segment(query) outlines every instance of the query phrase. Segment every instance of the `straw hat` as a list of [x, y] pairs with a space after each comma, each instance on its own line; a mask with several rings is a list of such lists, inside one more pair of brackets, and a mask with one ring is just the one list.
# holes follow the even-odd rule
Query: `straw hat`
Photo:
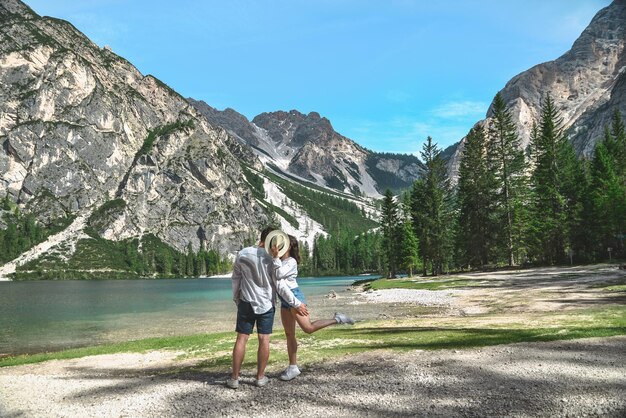
[[274, 246], [278, 247], [278, 256], [279, 258], [288, 252], [290, 245], [290, 240], [287, 234], [281, 230], [275, 230], [270, 232], [267, 236], [265, 240], [265, 247], [268, 252]]

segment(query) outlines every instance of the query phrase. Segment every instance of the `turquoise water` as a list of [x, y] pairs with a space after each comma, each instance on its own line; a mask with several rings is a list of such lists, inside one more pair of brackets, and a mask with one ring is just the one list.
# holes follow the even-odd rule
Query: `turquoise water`
[[[232, 297], [230, 279], [173, 279], [168, 280], [56, 281], [0, 282], [0, 355], [49, 351], [73, 347], [159, 336], [178, 335], [217, 331], [233, 330], [236, 313]], [[303, 278], [297, 279], [310, 304], [317, 303], [321, 308], [317, 312], [325, 314], [323, 296], [333, 290], [340, 295], [357, 277], [327, 277], [323, 278]], [[274, 323], [279, 326], [280, 318]]]

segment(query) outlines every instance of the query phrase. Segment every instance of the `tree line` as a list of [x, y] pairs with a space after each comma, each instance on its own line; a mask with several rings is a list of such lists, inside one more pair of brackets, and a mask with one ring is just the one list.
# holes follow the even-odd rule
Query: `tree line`
[[424, 176], [415, 182], [411, 190], [397, 200], [389, 190], [385, 195], [381, 217], [382, 245], [385, 272], [392, 277], [398, 272], [419, 268], [423, 274], [439, 274], [452, 270], [525, 265], [548, 265], [595, 262], [625, 257], [624, 241], [626, 230], [626, 132], [620, 112], [615, 113], [592, 157], [579, 159], [562, 126], [562, 120], [549, 95], [543, 101], [539, 119], [533, 127], [529, 147], [522, 149], [512, 116], [499, 93], [494, 99], [492, 117], [484, 124], [478, 124], [465, 136], [456, 187], [451, 185], [441, 151], [429, 136], [420, 155], [425, 166]]

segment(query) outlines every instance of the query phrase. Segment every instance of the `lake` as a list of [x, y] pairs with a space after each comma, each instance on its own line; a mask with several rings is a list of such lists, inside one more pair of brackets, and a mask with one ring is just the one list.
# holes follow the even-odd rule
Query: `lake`
[[[231, 279], [203, 279], [67, 281], [46, 281], [0, 282], [0, 355], [43, 352], [75, 347], [161, 336], [180, 335], [233, 330], [237, 311], [232, 300]], [[312, 319], [332, 315], [337, 306], [336, 300], [324, 298], [332, 289], [339, 295], [348, 294], [347, 287], [356, 280], [364, 277], [326, 277], [322, 278], [299, 278], [298, 281], [312, 309]], [[280, 328], [280, 317], [276, 315], [275, 328]]]

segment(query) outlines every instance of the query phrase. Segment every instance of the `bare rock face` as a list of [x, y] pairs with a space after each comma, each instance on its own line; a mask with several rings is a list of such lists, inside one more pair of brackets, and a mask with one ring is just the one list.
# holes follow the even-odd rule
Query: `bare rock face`
[[[126, 208], [110, 224], [102, 227], [101, 233], [111, 240], [152, 233], [178, 249], [184, 249], [190, 242], [196, 250], [203, 243], [234, 248], [265, 218], [249, 192], [240, 170], [238, 161], [231, 151], [234, 140], [222, 129], [211, 126], [179, 95], [154, 77], [142, 75], [134, 66], [108, 49], [99, 48], [68, 22], [38, 15], [18, 0], [0, 0], [0, 17], [3, 27], [0, 38], [0, 197], [8, 193], [24, 210], [36, 213], [40, 220], [47, 221], [63, 213], [74, 214], [88, 212], [113, 199], [124, 199]], [[177, 123], [185, 125], [154, 137], [152, 146], [146, 146], [150, 133]]]
[[315, 183], [347, 193], [377, 197], [387, 188], [398, 189], [407, 188], [422, 174], [422, 165], [415, 156], [375, 153], [360, 146], [352, 140], [336, 132], [329, 120], [314, 112], [305, 115], [295, 110], [264, 113], [257, 116], [250, 122], [242, 115], [231, 109], [220, 111], [215, 109], [203, 102], [188, 99], [197, 110], [204, 115], [211, 124], [222, 127], [242, 142], [253, 148], [262, 162]]
[[[540, 64], [514, 77], [500, 92], [511, 111], [516, 122], [523, 148], [528, 145], [533, 122], [538, 121], [542, 102], [549, 93], [563, 119], [563, 126], [567, 131], [574, 147], [579, 155], [588, 155], [592, 154], [598, 139], [602, 137], [604, 127], [610, 120], [616, 109], [626, 115], [626, 90], [624, 78], [624, 72], [626, 68], [626, 55], [624, 51], [626, 40], [626, 0], [615, 0], [611, 5], [599, 11], [589, 25], [575, 42], [570, 50], [556, 60]], [[450, 162], [451, 170], [455, 174], [461, 149], [457, 149]], [[491, 107], [487, 114], [487, 119], [491, 114]]]

